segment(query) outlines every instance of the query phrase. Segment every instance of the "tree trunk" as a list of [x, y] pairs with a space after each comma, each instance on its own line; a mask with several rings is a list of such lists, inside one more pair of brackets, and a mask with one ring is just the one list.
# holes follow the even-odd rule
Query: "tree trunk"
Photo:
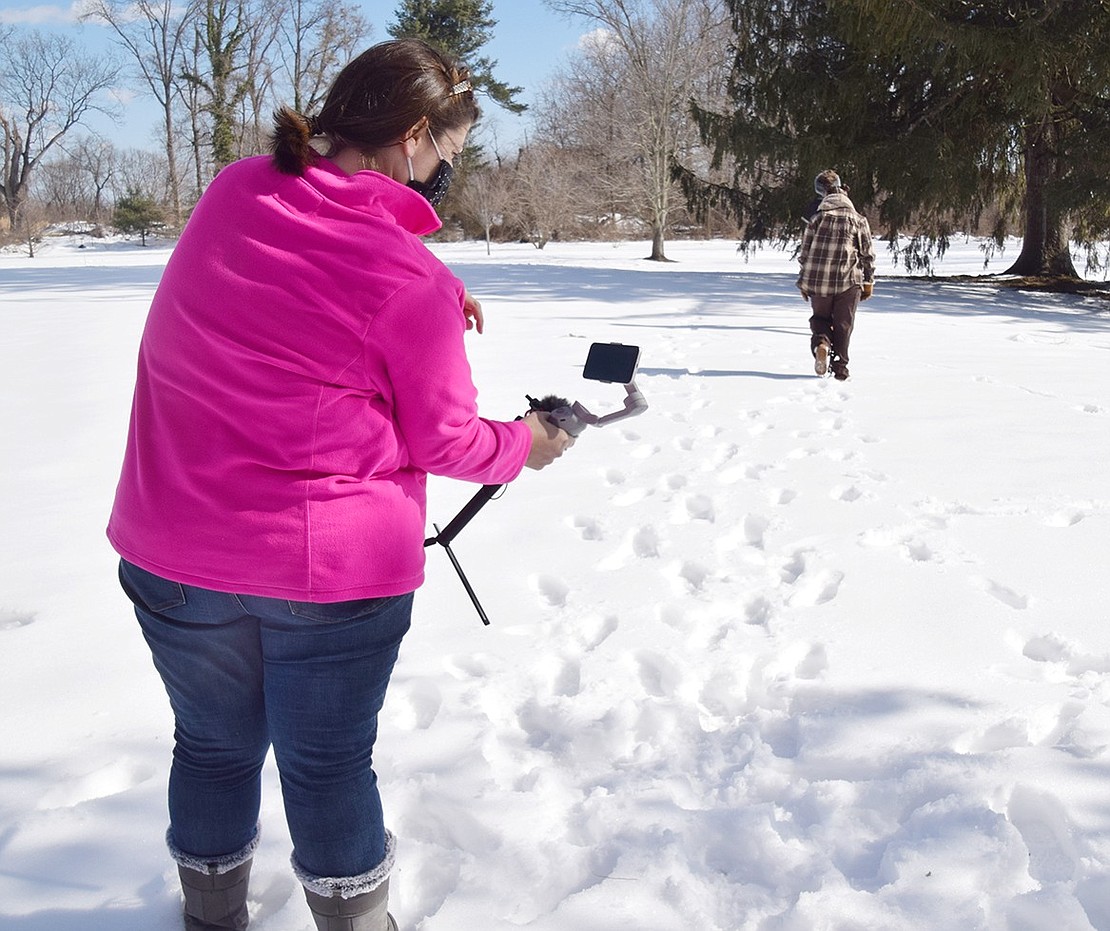
[[182, 208], [180, 192], [180, 183], [173, 130], [173, 118], [172, 97], [171, 90], [166, 88], [166, 102], [163, 108], [163, 117], [165, 137], [165, 152], [167, 160], [167, 170], [173, 223], [176, 229], [182, 229]]
[[652, 234], [652, 248], [651, 255], [647, 258], [652, 261], [657, 261], [664, 262], [669, 261], [665, 255], [664, 246], [665, 245], [664, 234], [662, 227], [658, 225], [653, 225]]
[[1056, 156], [1051, 124], [1047, 116], [1038, 127], [1028, 130], [1024, 169], [1026, 187], [1024, 205], [1024, 232], [1021, 252], [1015, 262], [1004, 274], [1032, 277], [1080, 277], [1072, 261], [1065, 219], [1051, 202], [1047, 189], [1057, 170]]

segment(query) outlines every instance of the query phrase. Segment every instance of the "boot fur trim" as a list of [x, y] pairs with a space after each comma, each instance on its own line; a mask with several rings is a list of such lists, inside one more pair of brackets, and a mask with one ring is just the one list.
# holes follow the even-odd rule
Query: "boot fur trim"
[[229, 872], [251, 860], [260, 842], [260, 827], [256, 826], [254, 836], [250, 842], [240, 850], [233, 853], [213, 858], [201, 858], [185, 852], [178, 847], [173, 839], [172, 828], [168, 829], [166, 835], [166, 842], [171, 858], [180, 866], [196, 872], [222, 874]]
[[376, 867], [362, 874], [343, 877], [322, 877], [309, 873], [296, 861], [295, 854], [290, 858], [294, 873], [305, 889], [320, 896], [329, 897], [337, 896], [347, 899], [370, 892], [382, 885], [388, 878], [394, 864], [396, 843], [394, 835], [386, 829], [385, 836], [385, 857]]

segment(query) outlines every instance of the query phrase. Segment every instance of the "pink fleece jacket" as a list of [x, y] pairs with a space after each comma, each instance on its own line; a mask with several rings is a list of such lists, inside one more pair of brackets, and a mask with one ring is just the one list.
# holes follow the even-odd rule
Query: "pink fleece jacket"
[[171, 580], [223, 591], [326, 603], [410, 592], [423, 582], [426, 473], [483, 483], [503, 483], [517, 477], [530, 451], [531, 433], [525, 423], [482, 420], [464, 348], [463, 286], [417, 238], [440, 227], [438, 217], [421, 195], [374, 171], [348, 176], [324, 159], [300, 178], [279, 174], [264, 156], [238, 162], [221, 171], [199, 202], [165, 270], [151, 307], [141, 345], [128, 444], [107, 536], [126, 560]]

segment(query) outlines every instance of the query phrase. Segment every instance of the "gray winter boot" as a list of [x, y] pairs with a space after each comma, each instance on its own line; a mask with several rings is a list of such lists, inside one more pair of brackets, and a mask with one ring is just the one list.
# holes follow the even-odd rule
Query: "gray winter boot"
[[398, 927], [393, 917], [387, 913], [388, 879], [370, 891], [347, 899], [337, 895], [323, 896], [306, 889], [305, 894], [318, 931], [398, 931]]
[[228, 871], [218, 874], [213, 867], [205, 873], [179, 865], [178, 869], [185, 901], [184, 910], [184, 924], [186, 931], [245, 931], [249, 922], [248, 912], [246, 903], [251, 859]]

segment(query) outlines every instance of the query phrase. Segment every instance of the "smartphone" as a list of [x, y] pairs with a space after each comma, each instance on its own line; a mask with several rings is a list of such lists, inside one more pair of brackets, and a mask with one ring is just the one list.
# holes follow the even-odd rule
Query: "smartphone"
[[583, 373], [584, 378], [594, 380], [625, 385], [633, 382], [639, 358], [639, 347], [617, 343], [593, 343], [589, 350]]

